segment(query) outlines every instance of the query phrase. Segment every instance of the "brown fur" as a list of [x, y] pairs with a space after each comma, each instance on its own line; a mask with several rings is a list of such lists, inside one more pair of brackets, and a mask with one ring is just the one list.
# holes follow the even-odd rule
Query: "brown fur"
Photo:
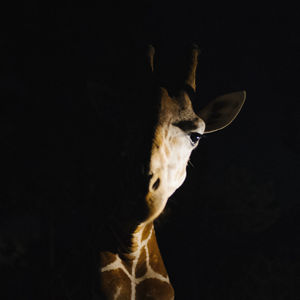
[[123, 299], [121, 300], [130, 299], [131, 295], [131, 284], [130, 280], [126, 274], [120, 269], [116, 270], [108, 271], [100, 274], [100, 279], [101, 289], [103, 293], [104, 296], [109, 300], [114, 300], [114, 296], [117, 291], [118, 287], [121, 287], [121, 294], [119, 298], [117, 299]]
[[115, 254], [111, 253], [112, 252], [104, 251], [106, 252], [101, 252], [100, 255], [100, 267], [103, 267], [115, 261], [116, 257]]
[[[208, 105], [197, 114], [193, 110], [192, 104], [187, 92], [182, 90], [177, 97], [171, 97], [166, 89], [161, 87], [159, 97], [159, 112], [157, 122], [153, 129], [151, 158], [147, 161], [143, 162], [149, 170], [143, 174], [146, 184], [146, 194], [136, 197], [135, 207], [147, 207], [148, 215], [136, 208], [128, 217], [129, 210], [123, 212], [127, 223], [118, 219], [118, 226], [113, 230], [116, 246], [112, 251], [101, 252], [101, 268], [106, 267], [101, 272], [101, 288], [107, 299], [114, 299], [116, 292], [120, 292], [118, 299], [126, 300], [147, 299], [156, 299], [167, 300], [174, 299], [174, 291], [169, 281], [166, 269], [163, 262], [157, 242], [153, 222], [162, 212], [168, 199], [183, 182], [186, 175], [186, 166], [191, 153], [196, 146], [196, 142], [191, 143], [191, 133], [196, 133], [200, 135], [224, 128], [234, 119], [239, 112], [245, 100], [245, 92], [232, 93], [218, 98]], [[184, 83], [195, 91], [195, 77], [199, 50], [195, 47], [192, 52], [188, 75]], [[153, 72], [153, 60], [154, 50], [152, 46], [148, 53], [149, 64]], [[135, 293], [136, 297], [131, 299]], [[131, 291], [132, 287], [136, 289]]]
[[174, 297], [174, 291], [171, 285], [168, 284], [164, 282], [162, 282], [156, 279], [146, 279], [146, 280], [137, 285], [136, 292], [136, 299], [141, 300], [158, 300], [173, 299]]
[[[143, 228], [137, 228], [135, 232], [139, 232], [143, 229], [141, 240], [144, 241], [149, 239], [147, 244], [141, 249], [137, 262], [136, 268], [134, 274], [132, 272], [133, 256], [129, 254], [102, 252], [100, 256], [101, 260], [101, 267], [107, 266], [115, 262], [118, 256], [120, 258], [122, 266], [124, 266], [134, 281], [140, 279], [147, 273], [147, 264], [151, 266], [152, 270], [165, 278], [165, 282], [155, 278], [146, 278], [137, 284], [136, 289], [136, 299], [173, 299], [174, 293], [172, 286], [168, 281], [168, 276], [159, 250], [153, 225], [153, 223], [149, 223]], [[118, 299], [127, 300], [131, 300], [131, 281], [127, 274], [119, 267], [115, 269], [102, 272], [100, 277], [101, 285], [101, 290], [106, 299], [112, 299], [120, 288], [120, 295]], [[149, 261], [147, 263], [146, 247], [148, 248]], [[133, 235], [132, 237], [132, 241], [136, 239]]]
[[153, 227], [153, 223], [148, 223], [150, 224], [147, 224], [143, 230], [142, 237], [141, 241], [142, 240], [143, 241], [147, 238], [148, 238], [149, 235], [151, 230]]
[[160, 274], [161, 274], [165, 277], [167, 276], [167, 272], [161, 256], [160, 251], [158, 247], [156, 237], [154, 232], [153, 230], [152, 236], [148, 244], [149, 254], [150, 258], [149, 261], [151, 266], [153, 270]]
[[147, 270], [146, 259], [146, 252], [145, 247], [143, 247], [140, 255], [138, 261], [136, 270], [135, 275], [138, 278], [144, 276]]

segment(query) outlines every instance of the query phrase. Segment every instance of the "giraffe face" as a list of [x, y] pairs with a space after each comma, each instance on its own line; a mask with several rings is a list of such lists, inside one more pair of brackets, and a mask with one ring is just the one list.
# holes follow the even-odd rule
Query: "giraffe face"
[[[195, 114], [190, 98], [185, 91], [181, 91], [178, 96], [172, 98], [164, 88], [160, 89], [161, 93], [157, 95], [154, 85], [150, 83], [150, 90], [144, 89], [147, 85], [142, 88], [142, 98], [139, 93], [137, 99], [151, 100], [138, 105], [136, 101], [127, 102], [123, 107], [124, 125], [128, 119], [134, 123], [124, 126], [125, 134], [120, 135], [123, 139], [121, 145], [122, 151], [120, 157], [112, 161], [117, 164], [121, 162], [121, 169], [117, 165], [110, 175], [113, 182], [115, 179], [115, 170], [120, 171], [124, 189], [112, 189], [113, 194], [124, 201], [120, 201], [121, 206], [114, 210], [113, 223], [110, 227], [115, 236], [111, 244], [101, 252], [101, 288], [107, 299], [174, 299], [174, 292], [167, 275], [157, 244], [152, 221], [160, 215], [164, 208], [168, 199], [184, 182], [186, 175], [186, 167], [192, 151], [196, 148], [199, 139], [203, 133], [210, 133], [224, 128], [233, 121], [239, 112], [245, 100], [245, 92], [235, 92], [218, 97]], [[195, 79], [198, 53], [198, 49], [193, 48], [187, 75], [184, 84], [185, 88], [189, 86], [195, 92], [196, 88]], [[153, 72], [153, 62], [154, 48], [150, 47], [148, 55], [150, 66]], [[108, 241], [112, 238], [110, 232]]]
[[[124, 105], [127, 109], [124, 113], [126, 119], [135, 120], [134, 124], [128, 128], [128, 133], [125, 144], [139, 151], [134, 152], [125, 150], [124, 153], [129, 153], [126, 157], [125, 167], [119, 170], [125, 173], [123, 177], [126, 184], [126, 193], [122, 193], [120, 199], [133, 199], [124, 203], [124, 209], [120, 210], [124, 217], [137, 223], [150, 222], [160, 215], [164, 208], [168, 199], [184, 182], [186, 175], [186, 167], [192, 151], [196, 148], [199, 139], [203, 133], [210, 133], [224, 128], [233, 121], [239, 112], [245, 100], [245, 92], [235, 92], [218, 97], [196, 113], [193, 109], [191, 100], [185, 90], [180, 91], [178, 87], [188, 87], [195, 92], [196, 88], [195, 79], [199, 50], [195, 48], [191, 52], [188, 70], [183, 84], [179, 84], [172, 92], [176, 91], [177, 97], [171, 96], [165, 88], [160, 87], [160, 93], [157, 94], [157, 82], [150, 80], [149, 85], [144, 84], [138, 97], [144, 99], [143, 105], [137, 105], [136, 101]], [[154, 69], [153, 62], [154, 49], [150, 47], [149, 56], [149, 61], [152, 73]], [[168, 86], [172, 89], [172, 84]]]
[[163, 210], [169, 197], [182, 185], [186, 177], [186, 167], [192, 151], [196, 148], [199, 140], [205, 129], [205, 122], [194, 113], [191, 102], [187, 94], [183, 92], [178, 98], [171, 98], [165, 89], [162, 89], [161, 100], [158, 123], [155, 130], [151, 153], [149, 173], [150, 177], [148, 192], [146, 196], [147, 205], [149, 210], [149, 216], [150, 220], [155, 219]]

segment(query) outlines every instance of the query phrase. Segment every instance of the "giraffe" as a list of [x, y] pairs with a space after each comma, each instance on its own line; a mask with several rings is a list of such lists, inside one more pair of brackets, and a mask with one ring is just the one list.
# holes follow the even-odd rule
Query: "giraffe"
[[[197, 146], [202, 135], [222, 129], [231, 123], [239, 113], [244, 103], [246, 95], [245, 91], [235, 92], [218, 97], [212, 101], [204, 108], [196, 112], [194, 111], [191, 100], [187, 91], [183, 88], [178, 95], [172, 97], [165, 87], [159, 87], [158, 100], [159, 109], [156, 124], [154, 129], [149, 159], [145, 162], [146, 168], [143, 174], [146, 184], [146, 192], [140, 199], [139, 208], [132, 213], [126, 218], [115, 215], [110, 216], [108, 224], [109, 230], [103, 240], [116, 246], [100, 251], [100, 288], [104, 299], [124, 300], [147, 299], [159, 299], [163, 300], [174, 299], [174, 290], [170, 282], [157, 242], [155, 233], [154, 222], [163, 211], [169, 198], [182, 184], [186, 177], [186, 169], [191, 153]], [[199, 50], [195, 45], [191, 52], [187, 75], [183, 84], [195, 92], [196, 88], [196, 72]], [[152, 72], [154, 71], [154, 48], [150, 45], [148, 53], [148, 63]]]

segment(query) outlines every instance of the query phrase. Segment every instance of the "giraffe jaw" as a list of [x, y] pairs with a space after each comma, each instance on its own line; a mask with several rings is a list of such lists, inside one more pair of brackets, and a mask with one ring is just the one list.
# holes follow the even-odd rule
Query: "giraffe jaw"
[[176, 183], [176, 185], [168, 187], [169, 188], [164, 190], [163, 188], [162, 188], [157, 191], [151, 192], [151, 191], [147, 194], [145, 199], [148, 209], [148, 217], [146, 221], [147, 222], [151, 222], [157, 218], [163, 211], [166, 205], [168, 200], [173, 193], [181, 186], [184, 181], [186, 177], [186, 172], [184, 172], [181, 178]]
[[161, 197], [161, 195], [149, 192], [146, 197], [146, 200], [148, 208], [149, 214], [148, 212], [148, 217], [146, 221], [147, 222], [151, 222], [153, 221], [161, 214], [165, 207], [169, 197]]

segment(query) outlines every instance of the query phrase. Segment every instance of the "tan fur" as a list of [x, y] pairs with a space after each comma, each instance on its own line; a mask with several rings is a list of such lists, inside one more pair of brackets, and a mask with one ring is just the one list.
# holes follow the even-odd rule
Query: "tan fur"
[[[118, 299], [122, 300], [129, 299], [131, 300], [131, 282], [128, 276], [120, 269], [116, 269], [116, 270], [107, 271], [103, 273], [101, 273], [100, 277], [101, 289], [108, 300], [114, 300]], [[120, 290], [118, 298], [115, 299], [115, 295], [117, 294], [118, 289]]]
[[141, 253], [138, 259], [137, 267], [135, 273], [136, 278], [139, 278], [145, 275], [147, 270], [146, 255], [146, 251], [144, 246], [141, 251]]
[[[232, 93], [218, 98], [197, 114], [194, 111], [190, 98], [185, 91], [181, 91], [177, 97], [171, 97], [165, 87], [160, 89], [160, 103], [158, 119], [154, 132], [150, 161], [145, 162], [149, 167], [149, 173], [145, 174], [147, 178], [148, 190], [144, 198], [139, 198], [138, 201], [144, 201], [148, 214], [137, 226], [134, 220], [127, 220], [128, 224], [120, 224], [119, 233], [114, 231], [117, 240], [130, 241], [126, 249], [129, 249], [129, 253], [120, 247], [113, 253], [108, 251], [100, 253], [101, 290], [107, 299], [137, 300], [156, 299], [167, 300], [174, 299], [174, 291], [171, 284], [158, 247], [154, 229], [153, 222], [161, 213], [165, 207], [168, 199], [183, 182], [186, 176], [186, 168], [191, 153], [198, 144], [190, 136], [201, 136], [205, 131], [207, 133], [221, 129], [230, 124], [239, 112], [244, 102], [245, 92]], [[195, 90], [196, 86], [195, 78], [199, 49], [193, 48], [189, 70], [185, 83]], [[149, 64], [152, 71], [154, 67], [153, 58], [155, 48], [151, 47], [148, 52]], [[138, 215], [134, 219], [140, 219]]]
[[[174, 293], [171, 285], [158, 247], [153, 225], [153, 222], [143, 226], [139, 226], [132, 237], [132, 242], [137, 243], [138, 247], [137, 253], [133, 253], [130, 255], [115, 254], [108, 252], [101, 253], [101, 265], [100, 272], [101, 290], [107, 299], [115, 299], [114, 296], [118, 294], [118, 299], [126, 300], [141, 299], [174, 299]], [[169, 298], [163, 298], [164, 295]], [[161, 298], [154, 298], [159, 296]]]
[[171, 285], [168, 284], [164, 282], [162, 282], [156, 279], [148, 279], [138, 284], [136, 294], [136, 299], [141, 300], [157, 300], [174, 299], [174, 291]]

